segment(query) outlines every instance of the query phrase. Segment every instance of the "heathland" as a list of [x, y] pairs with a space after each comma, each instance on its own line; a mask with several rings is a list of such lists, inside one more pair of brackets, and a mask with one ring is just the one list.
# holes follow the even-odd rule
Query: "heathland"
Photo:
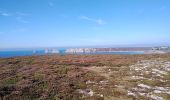
[[78, 55], [51, 55], [35, 56], [31, 56], [8, 58], [0, 58], [0, 95], [1, 99], [6, 100], [70, 100], [80, 100], [78, 99], [87, 100], [135, 100], [133, 99], [142, 100], [170, 100], [170, 54], [163, 54], [123, 55]]

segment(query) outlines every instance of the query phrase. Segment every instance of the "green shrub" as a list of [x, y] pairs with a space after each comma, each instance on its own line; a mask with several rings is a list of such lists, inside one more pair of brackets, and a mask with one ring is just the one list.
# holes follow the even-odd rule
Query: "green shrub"
[[13, 77], [7, 78], [2, 81], [2, 84], [7, 85], [14, 85], [19, 81], [19, 77], [17, 76]]
[[87, 87], [86, 83], [82, 82], [79, 82], [76, 87], [79, 89], [86, 89]]

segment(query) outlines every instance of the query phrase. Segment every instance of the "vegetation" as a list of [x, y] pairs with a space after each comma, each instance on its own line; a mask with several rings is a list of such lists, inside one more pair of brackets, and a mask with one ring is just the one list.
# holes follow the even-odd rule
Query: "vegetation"
[[[32, 56], [9, 58], [0, 58], [0, 95], [1, 99], [9, 100], [13, 99], [20, 100], [29, 100], [27, 99], [34, 100], [38, 99], [45, 100], [49, 99], [52, 100], [76, 100], [80, 99], [97, 100], [118, 100], [122, 99], [124, 100], [143, 99], [147, 99], [150, 97], [143, 96], [145, 97], [139, 96], [136, 97], [132, 95], [128, 95], [129, 91], [126, 91], [136, 86], [140, 83], [152, 86], [162, 86], [162, 84], [167, 87], [169, 87], [168, 82], [170, 81], [169, 76], [170, 74], [163, 75], [162, 80], [167, 80], [164, 82], [160, 82], [159, 80], [137, 79], [132, 79], [132, 75], [129, 73], [133, 73], [133, 75], [139, 74], [131, 70], [129, 66], [134, 65], [139, 61], [148, 60], [154, 60], [158, 59], [164, 61], [170, 61], [170, 55], [61, 55], [63, 56], [57, 55], [45, 55], [43, 56]], [[158, 95], [168, 100], [170, 98], [168, 94], [164, 93], [158, 93]], [[149, 78], [154, 75], [146, 74], [145, 76]]]

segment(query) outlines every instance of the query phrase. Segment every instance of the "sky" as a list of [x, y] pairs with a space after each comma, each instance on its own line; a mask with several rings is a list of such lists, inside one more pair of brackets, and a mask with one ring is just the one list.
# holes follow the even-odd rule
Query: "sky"
[[20, 48], [55, 47], [65, 47], [88, 46], [147, 46], [166, 45], [170, 45], [170, 0], [0, 0], [0, 48]]

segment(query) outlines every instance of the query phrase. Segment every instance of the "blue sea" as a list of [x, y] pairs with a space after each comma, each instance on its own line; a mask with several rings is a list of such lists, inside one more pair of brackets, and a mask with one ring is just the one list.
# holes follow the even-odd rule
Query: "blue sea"
[[13, 57], [20, 56], [26, 56], [39, 55], [44, 55], [45, 53], [45, 51], [43, 50], [35, 50], [37, 51], [31, 50], [9, 50], [7, 51], [0, 51], [0, 57], [3, 58]]
[[[40, 55], [45, 55], [50, 53], [45, 53], [45, 50], [9, 50], [7, 51], [0, 51], [0, 58], [7, 58], [11, 57], [24, 56]], [[94, 53], [77, 53], [80, 54], [144, 54], [144, 52], [96, 52]], [[64, 52], [66, 51], [64, 50], [59, 50], [59, 53], [57, 53], [63, 55], [64, 54], [68, 54]]]

